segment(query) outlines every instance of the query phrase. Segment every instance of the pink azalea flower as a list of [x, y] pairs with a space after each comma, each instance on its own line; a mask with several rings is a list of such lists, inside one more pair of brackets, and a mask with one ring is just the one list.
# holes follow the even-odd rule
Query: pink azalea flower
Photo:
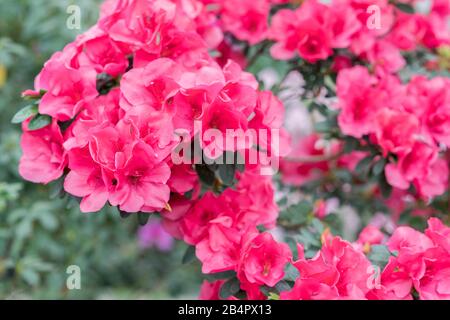
[[75, 42], [81, 51], [78, 57], [79, 66], [93, 68], [98, 74], [103, 73], [116, 77], [124, 73], [128, 66], [128, 61], [126, 56], [120, 49], [109, 37], [105, 32], [99, 29], [97, 24], [86, 33], [77, 38], [76, 42]]
[[300, 277], [296, 280], [296, 284], [287, 296], [298, 297], [304, 299], [312, 299], [317, 295], [342, 299], [365, 299], [365, 296], [370, 290], [367, 284], [370, 273], [368, 271], [371, 264], [367, 258], [361, 252], [357, 250], [349, 243], [340, 239], [339, 237], [332, 237], [327, 235], [323, 235], [324, 241], [322, 248], [315, 257], [309, 260], [304, 258], [303, 249], [299, 244], [299, 259], [294, 262], [294, 266], [300, 271]]
[[383, 155], [387, 156], [389, 152], [399, 155], [403, 155], [410, 152], [419, 134], [419, 120], [415, 115], [409, 114], [404, 111], [391, 110], [386, 108], [382, 110], [377, 114], [376, 119], [377, 122], [376, 129], [377, 144], [379, 144], [383, 151]]
[[239, 270], [238, 275], [241, 281], [259, 285], [267, 285], [272, 287], [284, 277], [284, 267], [292, 257], [291, 251], [286, 243], [278, 243], [275, 241], [270, 233], [257, 234], [246, 236], [243, 240], [244, 242], [242, 248], [238, 269]]
[[228, 204], [220, 200], [212, 192], [208, 192], [199, 200], [193, 205], [185, 215], [182, 222], [182, 229], [185, 242], [192, 244], [196, 244], [202, 240], [207, 236], [211, 221], [220, 216], [234, 216]]
[[267, 0], [258, 0], [255, 2], [244, 2], [237, 0], [229, 0], [222, 3], [223, 7], [221, 11], [221, 20], [224, 30], [230, 32], [240, 40], [247, 41], [252, 45], [253, 45], [265, 39], [267, 34], [268, 26], [267, 22], [269, 14], [270, 7]]
[[267, 228], [271, 228], [275, 227], [276, 221], [279, 211], [278, 207], [274, 201], [274, 188], [271, 181], [271, 176], [261, 176], [259, 166], [252, 169], [247, 167], [243, 173], [237, 173], [238, 183], [234, 189], [229, 188], [223, 192], [222, 196], [229, 204], [236, 216], [236, 222], [240, 228], [244, 229], [250, 226], [257, 225], [262, 225]]
[[50, 60], [46, 62], [43, 69], [34, 82], [37, 90], [46, 90], [39, 104], [39, 113], [49, 115], [60, 121], [66, 121], [74, 118], [76, 114], [84, 108], [86, 103], [93, 100], [98, 94], [96, 87], [96, 73], [92, 68], [86, 67], [78, 67], [75, 60], [78, 54], [78, 50], [74, 44], [70, 44], [61, 52], [55, 53]]
[[110, 201], [112, 205], [120, 206], [120, 209], [127, 212], [152, 212], [159, 211], [167, 206], [170, 195], [170, 189], [166, 184], [170, 176], [170, 169], [167, 163], [161, 161], [151, 146], [139, 141], [130, 145], [129, 154], [123, 155], [120, 151], [116, 153], [115, 163], [119, 170], [116, 171], [115, 175], [117, 182], [115, 190], [110, 196]]
[[90, 156], [89, 149], [86, 147], [81, 149], [74, 149], [69, 152], [69, 167], [71, 170], [67, 175], [64, 182], [64, 190], [70, 194], [82, 198], [80, 205], [80, 210], [83, 212], [96, 212], [101, 210], [106, 203], [109, 197], [109, 192], [113, 185], [114, 179], [112, 171], [102, 167], [95, 163]]
[[23, 131], [20, 144], [23, 152], [19, 165], [19, 173], [26, 180], [37, 183], [48, 183], [61, 177], [67, 164], [67, 155], [62, 146], [63, 138], [59, 127], [56, 120], [53, 120], [51, 124], [39, 130], [29, 131], [28, 126], [30, 120], [28, 120], [22, 125]]
[[373, 47], [368, 50], [364, 55], [371, 64], [375, 66], [375, 69], [378, 74], [390, 73], [394, 73], [399, 71], [404, 67], [406, 63], [399, 50], [399, 49], [392, 44], [387, 41], [380, 40], [375, 43]]
[[365, 244], [371, 244], [369, 245], [376, 244], [380, 244], [384, 238], [384, 236], [382, 232], [376, 227], [372, 225], [368, 225], [361, 231], [357, 240], [357, 242], [364, 245]]
[[[288, 59], [292, 58], [295, 52], [298, 52], [299, 56], [312, 63], [325, 59], [332, 54], [332, 34], [331, 30], [326, 23], [329, 13], [328, 6], [319, 3], [315, 1], [306, 1], [297, 11], [281, 10], [273, 17], [270, 37], [277, 42], [271, 49], [272, 56], [277, 59]], [[343, 26], [337, 26], [341, 22], [336, 21], [335, 31], [338, 32], [338, 28]], [[336, 44], [340, 46], [345, 39], [344, 35], [340, 44], [338, 39]]]
[[374, 87], [377, 82], [376, 78], [369, 74], [368, 70], [363, 67], [357, 66], [350, 69], [342, 70], [339, 74], [337, 80], [337, 93], [339, 100], [337, 107], [341, 110], [338, 119], [339, 126], [344, 134], [351, 135], [359, 138], [366, 134], [371, 133], [373, 129], [373, 121], [377, 112], [380, 108], [380, 101], [382, 98], [379, 91]]
[[414, 144], [411, 150], [408, 154], [401, 156], [397, 164], [390, 163], [386, 167], [385, 171], [387, 180], [391, 185], [403, 190], [406, 190], [411, 182], [415, 185], [420, 196], [427, 198], [443, 194], [447, 185], [448, 173], [448, 168], [444, 160], [438, 158], [437, 147], [432, 147], [427, 143], [419, 141]]
[[436, 245], [444, 249], [450, 254], [450, 228], [444, 225], [442, 221], [436, 218], [430, 218], [428, 221], [428, 227], [425, 233]]
[[442, 241], [442, 234], [448, 234], [450, 229], [446, 227], [436, 219], [429, 219], [429, 227], [424, 234], [409, 227], [399, 227], [394, 233], [388, 243], [389, 249], [396, 253], [396, 257], [392, 257], [383, 272], [381, 279], [382, 288], [373, 292], [377, 297], [383, 299], [390, 298], [407, 299], [411, 299], [411, 291], [414, 286], [419, 295], [420, 299], [450, 299], [449, 285], [450, 259], [446, 241]]
[[387, 37], [390, 42], [395, 45], [399, 49], [407, 51], [414, 50], [420, 42], [422, 37], [423, 37], [424, 31], [420, 26], [420, 21], [418, 15], [406, 14], [401, 12], [397, 12], [397, 18], [394, 25], [392, 30]]
[[207, 236], [196, 245], [196, 255], [202, 263], [202, 272], [207, 274], [230, 270], [234, 270], [238, 263], [239, 258], [241, 235], [242, 231], [233, 227], [233, 218], [226, 216], [222, 216], [209, 221], [210, 226], [209, 227]]

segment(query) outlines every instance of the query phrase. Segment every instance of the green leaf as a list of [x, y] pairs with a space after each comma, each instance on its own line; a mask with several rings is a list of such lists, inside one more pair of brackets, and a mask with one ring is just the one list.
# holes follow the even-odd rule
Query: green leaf
[[381, 193], [384, 198], [389, 198], [391, 194], [393, 189], [391, 185], [388, 183], [386, 178], [385, 173], [384, 173], [379, 176], [379, 185]]
[[133, 213], [126, 212], [119, 209], [120, 217], [124, 219], [125, 219], [131, 216]]
[[218, 171], [218, 175], [225, 186], [232, 186], [234, 181], [235, 176], [236, 166], [233, 164], [220, 164], [219, 167]]
[[39, 214], [38, 218], [41, 224], [46, 230], [51, 231], [55, 231], [58, 226], [58, 221], [52, 213], [48, 212], [41, 212], [43, 213]]
[[16, 237], [19, 239], [24, 239], [30, 236], [32, 232], [33, 226], [33, 221], [30, 219], [24, 219], [20, 221], [20, 223], [15, 227]]
[[285, 272], [284, 280], [295, 282], [296, 280], [299, 276], [300, 275], [298, 269], [294, 267], [290, 262], [285, 268], [284, 272]]
[[303, 200], [298, 203], [291, 206], [290, 206], [281, 212], [280, 217], [282, 219], [287, 221], [291, 224], [297, 225], [299, 224], [303, 224], [307, 222], [309, 214], [312, 212], [313, 208], [312, 204], [309, 201]]
[[28, 105], [17, 112], [12, 119], [11, 122], [15, 124], [21, 123], [31, 117], [36, 115], [38, 112], [38, 106], [34, 105]]
[[332, 127], [330, 122], [326, 120], [321, 122], [316, 123], [315, 127], [315, 131], [317, 131], [319, 133], [326, 133], [330, 131]]
[[325, 228], [321, 220], [315, 218], [311, 221], [311, 225], [317, 233], [322, 234], [325, 230]]
[[236, 276], [236, 272], [232, 270], [228, 270], [230, 271], [219, 272], [210, 274], [204, 274], [204, 275], [207, 280], [212, 282], [218, 280], [222, 280], [229, 279]]
[[385, 164], [386, 164], [386, 160], [383, 158], [376, 162], [372, 169], [373, 174], [376, 176], [380, 175], [384, 170]]
[[30, 122], [28, 125], [28, 130], [31, 131], [41, 129], [47, 126], [52, 123], [52, 119], [50, 116], [46, 115], [37, 114]]
[[368, 173], [371, 162], [372, 164], [373, 157], [374, 156], [370, 155], [361, 160], [356, 166], [355, 169], [355, 173], [359, 175], [365, 176]]
[[194, 261], [196, 257], [195, 254], [195, 247], [193, 246], [189, 246], [186, 250], [183, 256], [182, 260], [182, 264], [188, 264]]
[[369, 259], [373, 264], [382, 268], [387, 264], [391, 255], [386, 245], [371, 245], [371, 250], [368, 256]]
[[272, 292], [269, 292], [268, 297], [267, 295], [268, 300], [279, 300], [280, 298], [281, 297], [277, 294]]
[[195, 169], [199, 177], [202, 182], [209, 186], [211, 186], [214, 184], [215, 180], [215, 173], [205, 164], [200, 164], [195, 166]]
[[22, 271], [21, 275], [23, 279], [27, 284], [31, 286], [35, 286], [38, 285], [40, 280], [39, 275], [37, 272], [31, 269], [27, 269]]
[[399, 2], [395, 3], [396, 8], [405, 13], [413, 14], [415, 12], [414, 7], [409, 4], [404, 3], [400, 3]]
[[360, 144], [359, 140], [352, 137], [347, 137], [345, 138], [344, 139], [344, 153], [351, 153], [352, 151], [357, 150]]
[[137, 217], [139, 225], [143, 226], [147, 224], [148, 221], [151, 214], [152, 213], [143, 213], [141, 212], [137, 214]]
[[235, 277], [234, 277], [225, 282], [222, 286], [220, 290], [220, 297], [223, 299], [227, 299], [232, 296], [238, 293], [240, 289], [240, 285], [239, 280]]
[[337, 119], [337, 115], [335, 114], [333, 115], [328, 117], [328, 119], [324, 121], [316, 123], [315, 126], [315, 130], [319, 133], [327, 133], [329, 134], [336, 133], [338, 129]]
[[348, 183], [351, 182], [353, 177], [352, 174], [349, 170], [345, 169], [336, 169], [334, 173], [334, 176], [344, 183]]
[[281, 280], [283, 281], [278, 282], [275, 286], [276, 290], [279, 292], [287, 291], [291, 290], [291, 286], [285, 281]]
[[49, 184], [49, 196], [52, 200], [57, 198], [58, 197], [62, 198], [64, 195], [64, 181], [65, 177], [63, 176], [55, 181], [54, 181]]

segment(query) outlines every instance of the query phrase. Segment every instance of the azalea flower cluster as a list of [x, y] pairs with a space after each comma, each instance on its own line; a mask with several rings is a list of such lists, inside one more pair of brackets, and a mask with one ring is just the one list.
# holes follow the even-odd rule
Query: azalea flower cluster
[[175, 199], [171, 204], [172, 210], [162, 212], [164, 226], [176, 237], [195, 247], [196, 255], [201, 262], [203, 273], [208, 274], [230, 271], [237, 272], [242, 288], [246, 290], [250, 298], [261, 298], [262, 296], [258, 289], [262, 284], [273, 286], [283, 278], [284, 274], [283, 267], [290, 258], [290, 250], [287, 244], [276, 242], [269, 232], [260, 233], [256, 227], [263, 226], [268, 229], [274, 229], [278, 215], [278, 208], [274, 200], [274, 190], [270, 176], [260, 176], [258, 166], [254, 167], [249, 166], [243, 173], [237, 173], [239, 181], [235, 188], [229, 188], [219, 195], [209, 192], [194, 200], [188, 200], [184, 198]]
[[[209, 26], [213, 18], [199, 1], [156, 0], [105, 1], [98, 23], [63, 49], [52, 56], [36, 79], [35, 89], [24, 92], [25, 98], [38, 100], [38, 115], [32, 114], [23, 122], [22, 155], [19, 170], [24, 179], [39, 183], [48, 183], [65, 175], [64, 190], [74, 196], [82, 198], [80, 207], [83, 212], [98, 212], [107, 202], [125, 212], [158, 212], [165, 208], [170, 210], [169, 203], [171, 193], [182, 194], [193, 189], [198, 180], [190, 164], [172, 164], [171, 153], [182, 139], [190, 141], [201, 131], [212, 129], [225, 133], [227, 129], [263, 129], [280, 128], [283, 117], [283, 108], [280, 101], [269, 92], [257, 91], [257, 80], [230, 60], [222, 67], [209, 55], [210, 33], [217, 34]], [[254, 145], [231, 145], [228, 151], [238, 151]], [[36, 127], [36, 120], [52, 118], [47, 125]], [[212, 142], [203, 137], [200, 133], [200, 143], [203, 147]], [[214, 142], [214, 146], [222, 151], [229, 147]]]
[[[292, 288], [280, 293], [279, 299], [286, 300], [333, 300], [337, 299], [410, 300], [414, 297], [427, 300], [449, 299], [448, 281], [450, 269], [450, 228], [446, 227], [439, 219], [431, 218], [428, 222], [428, 229], [423, 233], [406, 226], [397, 228], [386, 244], [390, 253], [389, 261], [380, 274], [365, 255], [371, 251], [371, 247], [387, 241], [377, 227], [369, 226], [364, 229], [355, 243], [350, 243], [332, 235], [326, 230], [322, 235], [322, 248], [312, 259], [305, 259], [303, 245], [297, 244], [298, 258], [288, 261], [300, 272]], [[223, 282], [219, 280], [211, 283], [204, 281], [199, 298], [208, 299], [217, 299]], [[282, 271], [282, 264], [288, 264], [287, 259], [291, 257], [291, 253], [279, 248], [276, 255], [269, 251], [270, 256], [283, 256], [286, 260], [279, 259], [267, 264], [264, 270], [268, 270], [272, 267]], [[264, 248], [258, 240], [254, 246]]]
[[[271, 29], [276, 43], [271, 49], [272, 57], [280, 59], [293, 59], [297, 53], [302, 59], [314, 64], [332, 57], [332, 70], [337, 72], [336, 91], [338, 102], [328, 107], [339, 110], [338, 124], [342, 133], [379, 146], [382, 156], [390, 160], [385, 169], [386, 179], [391, 186], [403, 190], [409, 190], [412, 185], [418, 197], [428, 200], [444, 193], [448, 185], [448, 161], [443, 154], [448, 147], [450, 98], [448, 93], [449, 79], [442, 77], [429, 79], [425, 76], [414, 76], [404, 85], [397, 73], [407, 64], [402, 54], [423, 48], [431, 50], [450, 44], [450, 30], [448, 26], [450, 11], [448, 1], [433, 1], [428, 14], [405, 13], [387, 1], [333, 1], [328, 5], [308, 0], [295, 10], [281, 9], [273, 16]], [[283, 161], [281, 168], [285, 183], [300, 185], [331, 170], [325, 156], [323, 161], [308, 163]], [[320, 136], [313, 134], [296, 143], [292, 156], [301, 158], [323, 156], [327, 152], [322, 148], [315, 148]], [[358, 161], [368, 154], [356, 152], [339, 158], [338, 166], [354, 168]], [[339, 153], [340, 144], [335, 142], [327, 153]], [[375, 14], [380, 11], [379, 22], [370, 18]], [[377, 22], [379, 27], [370, 25]], [[359, 65], [369, 62], [369, 66]]]
[[351, 64], [351, 56], [367, 61], [372, 64], [376, 71], [382, 73], [390, 73], [398, 71], [405, 65], [405, 61], [399, 51], [413, 51], [419, 46], [424, 46], [430, 49], [450, 43], [450, 33], [447, 28], [448, 6], [441, 1], [435, 1], [430, 13], [426, 15], [403, 13], [387, 0], [366, 1], [348, 0], [334, 0], [328, 5], [313, 0], [305, 1], [297, 10], [290, 10], [286, 9], [278, 11], [272, 19], [269, 35], [276, 43], [271, 49], [272, 56], [277, 59], [291, 59], [297, 54], [304, 60], [313, 63], [319, 60], [324, 60], [333, 55], [336, 49], [347, 49], [347, 53], [336, 56], [336, 68]]
[[[126, 213], [160, 212], [163, 227], [170, 235], [187, 243], [201, 263], [202, 273], [238, 282], [238, 290], [227, 298], [267, 299], [433, 299], [450, 298], [448, 281], [450, 269], [450, 229], [434, 217], [428, 221], [428, 229], [423, 233], [406, 226], [396, 228], [389, 240], [377, 227], [367, 226], [354, 244], [332, 235], [328, 229], [321, 234], [321, 246], [311, 259], [303, 243], [292, 249], [275, 230], [279, 214], [273, 177], [260, 174], [263, 164], [248, 162], [250, 150], [267, 151], [272, 147], [272, 136], [249, 142], [243, 140], [230, 146], [207, 138], [201, 133], [215, 129], [226, 136], [228, 130], [281, 130], [280, 155], [287, 154], [289, 139], [282, 129], [284, 110], [282, 102], [271, 91], [261, 91], [255, 77], [242, 69], [248, 62], [244, 56], [255, 47], [262, 52], [271, 44], [270, 55], [299, 70], [301, 64], [311, 65], [331, 61], [329, 74], [337, 74], [336, 87], [337, 102], [329, 109], [338, 113], [336, 131], [363, 144], [378, 146], [379, 158], [388, 159], [380, 171], [394, 188], [395, 198], [413, 186], [421, 197], [428, 199], [442, 194], [448, 187], [448, 161], [442, 157], [442, 150], [450, 147], [450, 80], [442, 77], [415, 76], [407, 83], [402, 83], [397, 73], [406, 63], [401, 53], [423, 47], [432, 50], [450, 43], [446, 22], [450, 9], [447, 1], [434, 0], [430, 14], [405, 14], [387, 0], [333, 0], [328, 5], [312, 0], [303, 1], [298, 7], [286, 0], [108, 0], [103, 4], [98, 23], [49, 59], [35, 81], [35, 89], [24, 91], [24, 97], [35, 104], [24, 112], [20, 174], [29, 181], [45, 184], [61, 178], [66, 192], [80, 199], [80, 209], [84, 212], [100, 211], [107, 203]], [[292, 156], [300, 158], [299, 164], [288, 160], [281, 163], [283, 183], [301, 186], [333, 168], [325, 151], [319, 148], [320, 135], [314, 133], [298, 143]], [[216, 174], [227, 166], [212, 168], [205, 164], [175, 163], [172, 155], [180, 144], [194, 146], [197, 142], [204, 153], [212, 147], [220, 152], [208, 154], [214, 158], [228, 152], [239, 154], [246, 160], [239, 171], [234, 167], [230, 174], [232, 183], [226, 185]], [[338, 141], [329, 148], [337, 167], [352, 171], [368, 153], [356, 151], [342, 156], [344, 142]], [[152, 224], [140, 231], [141, 247], [156, 245], [165, 250], [171, 246], [168, 235]], [[389, 259], [379, 278], [369, 257], [377, 245], [388, 247]], [[226, 281], [204, 282], [200, 298], [218, 299]], [[319, 200], [310, 212], [322, 219], [328, 214], [325, 200]], [[289, 265], [298, 271], [288, 288], [284, 285]], [[370, 5], [380, 9], [380, 20], [371, 20]], [[301, 161], [302, 157], [312, 157], [314, 161]]]
[[412, 288], [416, 291], [420, 299], [427, 299], [432, 300], [441, 299], [450, 300], [450, 292], [448, 286], [450, 267], [450, 229], [442, 223], [439, 219], [432, 218], [428, 220], [428, 226], [424, 234], [413, 229], [407, 226], [399, 227], [390, 238], [387, 244], [389, 249], [393, 254], [381, 275], [381, 288], [375, 290], [370, 294], [379, 299], [413, 299]]
[[437, 77], [430, 80], [423, 76], [414, 76], [410, 82], [404, 86], [396, 76], [378, 77], [370, 74], [366, 68], [359, 66], [340, 71], [337, 81], [337, 93], [339, 100], [337, 107], [340, 111], [338, 122], [340, 128], [344, 134], [359, 138], [367, 135], [371, 141], [379, 146], [384, 157], [393, 158], [393, 161], [386, 166], [385, 171], [388, 182], [393, 186], [406, 191], [412, 183], [420, 196], [428, 198], [440, 195], [446, 190], [448, 182], [448, 169], [447, 160], [440, 156], [440, 150], [450, 147], [450, 95], [448, 90], [450, 83], [449, 78]]
[[201, 0], [208, 5], [208, 9], [218, 15], [221, 28], [238, 39], [254, 45], [268, 39], [276, 42], [270, 51], [275, 59], [291, 59], [297, 54], [306, 61], [313, 62], [326, 59], [333, 54], [333, 50], [345, 48], [358, 57], [366, 59], [383, 70], [395, 72], [405, 64], [398, 50], [414, 50], [417, 46], [422, 45], [432, 49], [444, 44], [449, 44], [450, 38], [446, 23], [449, 12], [449, 4], [444, 0], [437, 0], [433, 2], [430, 14], [406, 14], [400, 11], [388, 0], [334, 0], [329, 4], [323, 4], [316, 0], [303, 1], [297, 9], [279, 9], [269, 22], [270, 10], [295, 1], [283, 0], [258, 0], [254, 2], [248, 2], [236, 0]]

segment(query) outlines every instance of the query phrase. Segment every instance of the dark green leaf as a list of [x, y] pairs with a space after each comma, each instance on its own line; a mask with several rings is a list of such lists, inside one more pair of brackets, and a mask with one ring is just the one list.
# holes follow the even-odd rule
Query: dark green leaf
[[352, 137], [346, 137], [344, 141], [344, 153], [349, 153], [353, 151], [357, 150], [360, 144], [359, 140], [356, 139]]
[[135, 213], [131, 213], [123, 211], [119, 209], [120, 217], [125, 219], [134, 214]]
[[285, 268], [284, 272], [285, 272], [284, 280], [291, 281], [296, 281], [296, 280], [299, 276], [299, 272], [297, 268], [295, 268], [290, 262]]
[[215, 180], [215, 173], [205, 164], [200, 164], [195, 166], [195, 169], [199, 177], [202, 182], [209, 186], [211, 186], [214, 184]]
[[287, 291], [291, 290], [291, 286], [288, 283], [288, 282], [281, 280], [283, 281], [278, 282], [275, 286], [276, 290], [279, 292]]
[[274, 291], [273, 288], [269, 287], [265, 285], [264, 285], [260, 287], [260, 291], [266, 296], [270, 296], [268, 295], [270, 294]]
[[16, 124], [21, 123], [31, 117], [37, 114], [38, 112], [38, 106], [34, 105], [28, 105], [20, 110], [16, 113], [11, 121], [12, 123]]
[[148, 221], [151, 214], [152, 213], [144, 213], [140, 212], [142, 213], [137, 213], [137, 215], [138, 223], [142, 226], [146, 225]]
[[336, 169], [334, 173], [335, 177], [339, 179], [342, 183], [348, 182], [346, 183], [351, 182], [352, 178], [352, 173], [349, 171], [345, 169]]
[[397, 2], [398, 3], [395, 3], [396, 8], [403, 12], [411, 14], [413, 14], [415, 11], [413, 6], [409, 4], [405, 3], [401, 3]]
[[229, 270], [230, 271], [219, 272], [210, 274], [206, 274], [204, 275], [207, 280], [212, 282], [212, 281], [229, 279], [236, 276], [236, 275], [235, 271]]
[[247, 299], [247, 295], [245, 291], [241, 290], [235, 294], [234, 293], [234, 297], [235, 297], [240, 300], [245, 300]]
[[183, 256], [182, 261], [183, 264], [187, 264], [190, 263], [195, 260], [195, 247], [193, 246], [189, 246], [186, 250]]
[[223, 299], [227, 299], [232, 296], [238, 293], [240, 289], [240, 285], [239, 280], [235, 277], [231, 279], [230, 279], [223, 284], [220, 290], [220, 297]]
[[41, 129], [47, 126], [52, 123], [52, 118], [50, 117], [51, 116], [38, 114], [29, 122], [28, 126], [28, 130], [31, 131]]
[[56, 199], [57, 197], [61, 197], [61, 199], [64, 195], [64, 181], [65, 175], [57, 180], [52, 182], [49, 184], [50, 190], [49, 195], [50, 199]]
[[380, 175], [383, 172], [386, 162], [384, 158], [383, 158], [376, 162], [372, 169], [373, 174], [376, 176]]
[[220, 166], [219, 164], [218, 174], [220, 178], [224, 185], [228, 186], [232, 186], [234, 181], [235, 176], [236, 166], [233, 164], [221, 164]]
[[369, 172], [369, 168], [372, 162], [373, 158], [371, 155], [369, 155], [361, 160], [356, 166], [354, 172], [358, 175], [364, 176]]
[[389, 198], [392, 192], [392, 186], [387, 182], [386, 178], [385, 173], [384, 173], [380, 175], [379, 180], [379, 185], [381, 193], [384, 198]]

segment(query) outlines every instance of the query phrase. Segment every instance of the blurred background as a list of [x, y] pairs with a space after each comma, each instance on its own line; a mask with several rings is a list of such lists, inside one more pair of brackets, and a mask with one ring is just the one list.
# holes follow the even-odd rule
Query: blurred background
[[[58, 192], [53, 185], [44, 186], [28, 183], [22, 180], [17, 171], [18, 161], [20, 157], [20, 126], [10, 124], [11, 117], [26, 104], [20, 97], [21, 91], [33, 87], [33, 80], [52, 53], [61, 49], [77, 35], [90, 27], [97, 19], [100, 0], [0, 0], [0, 299], [153, 299], [196, 298], [201, 283], [199, 266], [195, 264], [181, 264], [186, 245], [175, 241], [161, 230], [158, 220], [152, 219], [142, 228], [135, 217], [121, 218], [116, 209], [110, 208], [95, 214], [80, 214], [77, 204], [58, 197]], [[67, 268], [71, 265], [79, 265], [81, 273], [81, 290], [67, 290]], [[81, 8], [81, 29], [70, 30], [65, 25], [70, 14], [66, 10], [73, 3]]]

